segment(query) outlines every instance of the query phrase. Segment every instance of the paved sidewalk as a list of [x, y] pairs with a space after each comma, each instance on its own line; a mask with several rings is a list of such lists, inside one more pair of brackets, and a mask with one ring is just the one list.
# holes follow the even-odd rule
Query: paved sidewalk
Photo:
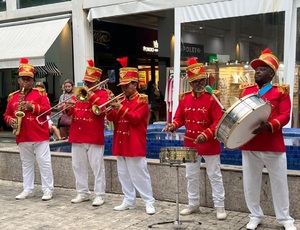
[[[107, 194], [106, 202], [103, 206], [95, 207], [91, 206], [92, 200], [78, 204], [73, 204], [69, 201], [76, 196], [75, 190], [60, 188], [55, 188], [54, 198], [49, 201], [41, 201], [42, 194], [40, 185], [35, 185], [35, 197], [19, 201], [15, 200], [15, 196], [22, 191], [22, 183], [0, 180], [0, 230], [33, 230], [74, 229], [78, 230], [85, 229], [126, 230], [149, 229], [173, 229], [181, 226], [181, 229], [200, 229], [219, 230], [223, 229], [238, 230], [246, 230], [245, 226], [248, 221], [248, 213], [244, 213], [228, 211], [228, 218], [224, 221], [220, 221], [216, 220], [214, 209], [201, 207], [201, 213], [190, 215], [192, 216], [179, 217], [183, 224], [179, 226], [174, 224], [176, 217], [176, 204], [170, 202], [156, 201], [155, 205], [157, 213], [151, 216], [146, 214], [142, 200], [138, 199], [136, 210], [131, 210], [119, 212], [113, 210], [114, 206], [121, 204], [123, 196], [115, 194]], [[276, 221], [274, 217], [267, 216], [258, 230], [270, 230], [283, 229]], [[172, 221], [172, 224], [162, 225], [156, 225], [148, 229], [148, 225], [163, 221]], [[203, 224], [189, 223], [183, 222], [185, 220], [194, 220], [199, 221]], [[300, 230], [300, 220], [296, 220], [296, 225]], [[182, 204], [179, 209], [183, 209]]]

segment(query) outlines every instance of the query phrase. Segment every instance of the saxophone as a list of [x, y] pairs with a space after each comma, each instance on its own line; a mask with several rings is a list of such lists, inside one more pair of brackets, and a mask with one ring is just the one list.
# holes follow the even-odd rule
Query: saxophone
[[18, 107], [17, 111], [15, 113], [16, 121], [17, 121], [15, 125], [14, 126], [13, 130], [13, 134], [18, 135], [19, 135], [21, 127], [23, 116], [24, 118], [25, 114], [22, 110], [21, 108], [21, 104], [24, 100], [25, 92], [24, 94], [25, 90], [25, 87], [23, 86], [20, 92], [19, 98]]

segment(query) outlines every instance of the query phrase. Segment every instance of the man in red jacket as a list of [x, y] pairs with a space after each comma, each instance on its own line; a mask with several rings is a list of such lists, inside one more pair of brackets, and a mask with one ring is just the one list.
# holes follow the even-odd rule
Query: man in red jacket
[[279, 62], [276, 56], [272, 54], [270, 50], [266, 49], [262, 53], [260, 57], [252, 61], [251, 65], [255, 72], [255, 80], [256, 84], [244, 84], [240, 86], [240, 97], [255, 93], [262, 95], [262, 98], [272, 104], [272, 112], [267, 122], [264, 122], [256, 129], [252, 133], [257, 135], [249, 142], [240, 148], [242, 150], [243, 172], [244, 193], [247, 205], [250, 212], [250, 221], [247, 225], [247, 229], [256, 229], [258, 225], [262, 222], [264, 214], [260, 204], [260, 195], [262, 176], [262, 171], [265, 165], [269, 173], [275, 212], [277, 221], [284, 226], [286, 230], [297, 230], [293, 224], [295, 220], [289, 214], [289, 196], [287, 178], [287, 167], [285, 147], [282, 131], [282, 127], [286, 125], [290, 119], [291, 102], [289, 94], [289, 85], [270, 84], [279, 66]]
[[150, 215], [155, 214], [155, 209], [153, 205], [155, 201], [153, 195], [150, 175], [147, 167], [146, 152], [146, 139], [148, 116], [149, 111], [148, 104], [148, 97], [144, 94], [139, 94], [137, 90], [138, 86], [138, 70], [135, 68], [127, 67], [127, 57], [118, 59], [124, 68], [120, 69], [120, 85], [125, 95], [125, 99], [121, 102], [115, 102], [111, 103], [112, 109], [107, 114], [107, 119], [114, 122], [114, 134], [112, 152], [113, 156], [117, 156], [118, 177], [122, 186], [122, 190], [125, 196], [121, 205], [114, 207], [114, 210], [118, 211], [122, 211], [135, 208], [136, 204], [136, 190], [138, 191], [146, 206], [146, 213]]
[[[215, 137], [215, 129], [222, 115], [222, 110], [211, 94], [205, 90], [206, 82], [206, 75], [205, 70], [202, 64], [197, 62], [193, 57], [187, 61], [189, 65], [186, 69], [188, 78], [192, 91], [180, 95], [179, 104], [172, 123], [167, 124], [163, 131], [169, 132], [169, 131], [173, 132], [182, 126], [185, 126], [186, 130], [185, 134], [188, 138], [184, 139], [184, 147], [191, 147], [196, 149], [199, 155], [196, 163], [186, 163], [186, 177], [188, 181], [187, 187], [189, 203], [188, 207], [180, 212], [181, 215], [189, 215], [193, 213], [199, 212], [200, 200], [200, 170], [201, 158], [204, 158], [206, 165], [206, 169], [212, 188], [212, 195], [216, 212], [217, 219], [221, 220], [226, 219], [227, 215], [224, 206], [225, 194], [220, 166], [220, 160], [221, 146], [219, 141]], [[215, 91], [216, 95], [220, 93]]]
[[99, 206], [104, 203], [105, 191], [106, 186], [105, 179], [105, 172], [103, 154], [104, 156], [104, 146], [105, 142], [104, 137], [104, 121], [105, 113], [103, 112], [105, 108], [102, 109], [102, 113], [98, 114], [95, 114], [92, 109], [93, 105], [99, 106], [107, 102], [108, 94], [105, 89], [94, 88], [100, 81], [102, 70], [94, 66], [94, 62], [89, 59], [88, 64], [83, 81], [88, 91], [87, 100], [83, 102], [79, 100], [75, 101], [75, 97], [72, 101], [67, 102], [68, 105], [73, 105], [67, 114], [72, 117], [72, 122], [70, 127], [69, 142], [72, 143], [72, 164], [73, 170], [76, 180], [76, 184], [77, 196], [70, 201], [73, 203], [78, 203], [89, 200], [90, 193], [88, 183], [88, 166], [90, 165], [94, 175], [94, 192], [96, 196], [93, 201], [92, 206]]
[[[19, 148], [22, 163], [23, 183], [23, 192], [16, 196], [17, 200], [23, 199], [34, 196], [34, 172], [35, 158], [39, 166], [41, 176], [42, 188], [44, 194], [41, 200], [50, 200], [53, 195], [53, 175], [51, 163], [51, 158], [49, 144], [49, 134], [48, 121], [41, 125], [37, 122], [36, 118], [43, 113], [45, 114], [38, 119], [42, 121], [47, 120], [47, 115], [51, 115], [50, 102], [44, 89], [33, 88], [34, 80], [34, 67], [28, 63], [28, 58], [21, 58], [21, 62], [19, 67], [18, 82], [21, 90], [11, 93], [8, 97], [8, 104], [4, 116], [6, 123], [10, 125], [16, 131], [16, 142]], [[16, 114], [20, 113], [24, 115], [21, 119], [21, 122], [17, 122]]]

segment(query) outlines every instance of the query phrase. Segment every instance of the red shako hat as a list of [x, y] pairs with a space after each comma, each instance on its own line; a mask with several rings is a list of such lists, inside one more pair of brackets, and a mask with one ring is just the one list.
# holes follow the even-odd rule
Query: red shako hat
[[120, 68], [119, 73], [120, 77], [118, 86], [123, 85], [125, 85], [133, 81], [136, 82], [140, 81], [139, 80], [138, 75], [138, 69], [133, 67], [127, 67], [127, 65], [128, 57], [124, 57], [122, 58], [117, 58], [117, 60], [122, 66], [122, 68]]
[[188, 77], [188, 81], [190, 82], [201, 79], [206, 78], [205, 68], [204, 67], [202, 63], [198, 63], [196, 59], [194, 58], [189, 58], [187, 61], [188, 66], [186, 68], [187, 75]]

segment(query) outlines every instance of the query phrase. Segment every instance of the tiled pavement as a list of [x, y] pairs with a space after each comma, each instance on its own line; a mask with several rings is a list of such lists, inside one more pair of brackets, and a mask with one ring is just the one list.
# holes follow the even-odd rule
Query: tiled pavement
[[[114, 206], [121, 204], [122, 200], [122, 195], [112, 194], [107, 194], [105, 205], [98, 207], [92, 207], [92, 200], [78, 204], [73, 204], [69, 201], [76, 196], [75, 190], [62, 188], [55, 188], [54, 198], [49, 201], [41, 201], [42, 194], [40, 185], [35, 185], [35, 197], [20, 201], [15, 200], [15, 196], [22, 191], [22, 183], [9, 181], [0, 180], [0, 230], [31, 230], [74, 229], [78, 230], [85, 229], [126, 230], [149, 229], [200, 229], [219, 230], [223, 229], [238, 230], [244, 230], [248, 220], [248, 213], [244, 213], [228, 211], [228, 218], [223, 221], [216, 220], [214, 209], [201, 207], [201, 213], [194, 214], [190, 216], [179, 217], [182, 222], [180, 226], [175, 223], [176, 215], [176, 203], [161, 201], [156, 201], [155, 205], [156, 209], [156, 214], [151, 216], [146, 214], [143, 202], [139, 198], [137, 204], [137, 209], [119, 212], [113, 210]], [[257, 230], [270, 230], [283, 229], [276, 221], [274, 217], [266, 216], [262, 224]], [[151, 228], [148, 228], [149, 225], [163, 221], [172, 221], [172, 224], [160, 225], [155, 225]], [[201, 222], [201, 224], [183, 222], [185, 220], [193, 220]], [[295, 224], [300, 230], [300, 220], [296, 220]], [[182, 204], [179, 209], [183, 209]]]

